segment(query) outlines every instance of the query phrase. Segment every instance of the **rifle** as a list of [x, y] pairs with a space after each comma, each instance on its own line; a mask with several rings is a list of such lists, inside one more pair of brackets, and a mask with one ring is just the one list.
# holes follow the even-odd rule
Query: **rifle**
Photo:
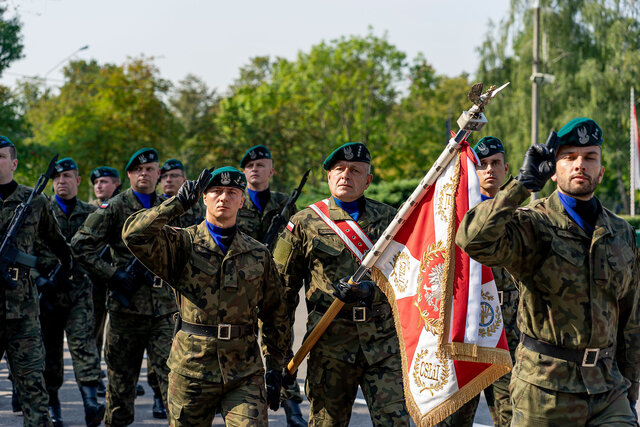
[[[18, 285], [17, 281], [18, 277], [17, 270], [14, 266], [18, 264], [23, 266], [32, 268], [36, 267], [37, 257], [25, 253], [17, 249], [15, 244], [17, 235], [23, 225], [25, 220], [32, 210], [31, 204], [34, 197], [42, 193], [55, 169], [55, 165], [58, 158], [57, 153], [50, 162], [46, 172], [39, 177], [34, 187], [27, 200], [20, 203], [14, 212], [14, 214], [0, 245], [0, 279], [8, 289], [15, 289]], [[11, 267], [15, 271], [11, 274], [8, 272]]]
[[270, 246], [287, 219], [284, 218], [291, 205], [295, 204], [308, 178], [311, 169], [308, 169], [302, 178], [298, 187], [293, 190], [288, 199], [281, 212], [273, 217], [269, 227], [263, 238], [262, 243], [268, 247]]
[[155, 285], [156, 280], [156, 276], [151, 273], [135, 256], [126, 266], [124, 270], [132, 279], [131, 283], [118, 282], [110, 292], [109, 297], [114, 299], [125, 307], [129, 307], [130, 301], [133, 296], [141, 286], [143, 282], [148, 285], [151, 286]]

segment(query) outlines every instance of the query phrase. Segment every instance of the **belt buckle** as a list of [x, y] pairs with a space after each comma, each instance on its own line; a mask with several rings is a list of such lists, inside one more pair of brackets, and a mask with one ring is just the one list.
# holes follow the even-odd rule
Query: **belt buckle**
[[160, 288], [163, 286], [163, 282], [161, 278], [157, 276], [154, 276], [153, 285], [154, 288]]
[[502, 307], [504, 300], [504, 292], [502, 291], [498, 291], [498, 295], [499, 303]]
[[353, 321], [356, 322], [362, 322], [366, 321], [367, 315], [367, 307], [353, 307], [352, 311]]
[[16, 267], [9, 267], [8, 270], [9, 275], [12, 280], [17, 282], [19, 277], [19, 269]]
[[218, 331], [217, 338], [220, 340], [230, 340], [231, 338], [231, 325], [229, 324], [219, 324], [218, 327]]
[[[595, 367], [598, 361], [598, 360], [600, 349], [596, 348], [595, 349], [591, 348], [588, 348], [584, 350], [584, 354], [582, 363], [581, 367]], [[593, 362], [589, 362], [590, 356], [590, 355], [594, 354], [593, 358]]]

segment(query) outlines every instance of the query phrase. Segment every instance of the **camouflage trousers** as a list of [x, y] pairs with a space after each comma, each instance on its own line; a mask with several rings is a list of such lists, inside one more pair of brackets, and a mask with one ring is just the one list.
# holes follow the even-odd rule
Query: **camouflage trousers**
[[93, 335], [93, 328], [94, 322], [92, 302], [89, 292], [68, 306], [54, 305], [53, 312], [43, 312], [40, 318], [41, 322], [43, 341], [46, 355], [44, 377], [47, 388], [58, 390], [64, 382], [64, 352], [63, 347], [65, 332], [67, 337], [67, 343], [71, 356], [76, 381], [80, 384], [97, 384], [100, 376], [100, 360]]
[[[497, 427], [507, 427], [511, 425], [512, 415], [512, 409], [510, 400], [509, 387], [511, 379], [511, 373], [510, 371], [484, 390], [494, 424]], [[491, 405], [489, 394], [493, 399], [492, 404]]]
[[438, 427], [472, 427], [481, 396], [478, 394], [462, 406], [455, 412], [436, 425]]
[[226, 426], [238, 427], [243, 426], [268, 426], [265, 385], [262, 373], [236, 381], [226, 383], [215, 383], [184, 376], [171, 370], [169, 376], [169, 425], [173, 427], [210, 427], [216, 412], [216, 408], [220, 409]]
[[95, 337], [96, 347], [97, 347], [99, 356], [101, 355], [104, 343], [104, 334], [106, 323], [107, 310], [106, 309], [106, 302], [107, 296], [106, 287], [94, 286], [92, 294], [95, 321], [94, 324], [93, 336]]
[[369, 364], [360, 350], [354, 364], [327, 357], [323, 357], [312, 351], [308, 361], [306, 388], [306, 393], [310, 401], [310, 415], [309, 426], [348, 426], [358, 387], [361, 388], [368, 406], [373, 425], [382, 427], [397, 426], [409, 426], [410, 419], [404, 399], [400, 354], [393, 355], [373, 365]]
[[627, 386], [623, 384], [607, 392], [593, 395], [585, 393], [566, 393], [539, 387], [515, 377], [512, 380], [510, 388], [513, 411], [512, 426], [558, 426], [562, 427], [571, 426], [637, 426], [627, 395]]
[[30, 427], [51, 426], [48, 410], [48, 395], [46, 391], [43, 374], [44, 366], [44, 352], [40, 324], [38, 318], [8, 319], [3, 318], [0, 322], [0, 358], [6, 353], [14, 383], [17, 390], [24, 417], [24, 427]]
[[169, 370], [166, 363], [171, 348], [173, 329], [173, 320], [171, 315], [159, 317], [110, 312], [106, 333], [105, 356], [108, 380], [106, 399], [105, 425], [118, 426], [130, 425], [134, 420], [134, 403], [136, 395], [136, 388], [145, 349], [147, 352], [147, 364], [152, 366], [157, 378], [165, 405], [167, 400], [168, 376]]

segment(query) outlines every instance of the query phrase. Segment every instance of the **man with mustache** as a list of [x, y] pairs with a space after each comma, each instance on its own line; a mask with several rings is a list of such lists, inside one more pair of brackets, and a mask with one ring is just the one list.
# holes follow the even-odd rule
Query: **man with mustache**
[[[506, 268], [516, 281], [520, 295], [518, 326], [521, 332], [510, 388], [513, 412], [512, 425], [637, 425], [634, 413], [640, 375], [640, 324], [638, 274], [638, 252], [633, 228], [602, 205], [593, 194], [603, 177], [602, 154], [602, 131], [596, 122], [587, 118], [576, 118], [562, 127], [555, 138], [551, 137], [545, 145], [534, 145], [527, 151], [518, 177], [507, 181], [491, 202], [481, 203], [467, 213], [458, 230], [456, 244], [483, 265]], [[519, 208], [532, 192], [540, 190], [550, 177], [558, 186], [552, 195]]]
[[[139, 264], [131, 269], [134, 257], [124, 244], [121, 235], [125, 220], [134, 212], [160, 205], [163, 199], [154, 191], [160, 174], [157, 150], [151, 148], [142, 148], [132, 155], [125, 168], [132, 187], [103, 203], [98, 210], [91, 214], [73, 238], [72, 245], [76, 259], [92, 276], [107, 281], [110, 291], [107, 303], [109, 318], [106, 334], [105, 355], [108, 371], [105, 426], [125, 426], [134, 422], [134, 402], [136, 394], [136, 386], [144, 351], [148, 354], [147, 364], [151, 365], [157, 377], [166, 407], [169, 368], [166, 364], [172, 342], [173, 324], [172, 315], [178, 310], [170, 287]], [[101, 250], [107, 243], [110, 247], [113, 264], [109, 263], [99, 257]]]

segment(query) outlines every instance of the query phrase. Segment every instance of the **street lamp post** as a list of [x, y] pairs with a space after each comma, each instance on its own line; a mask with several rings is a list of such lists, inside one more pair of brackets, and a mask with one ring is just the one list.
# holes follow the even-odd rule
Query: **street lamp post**
[[48, 71], [44, 75], [43, 79], [45, 82], [45, 87], [46, 85], [46, 80], [48, 75], [54, 71], [63, 64], [79, 52], [85, 50], [89, 49], [89, 45], [84, 45], [73, 52], [58, 63]]

